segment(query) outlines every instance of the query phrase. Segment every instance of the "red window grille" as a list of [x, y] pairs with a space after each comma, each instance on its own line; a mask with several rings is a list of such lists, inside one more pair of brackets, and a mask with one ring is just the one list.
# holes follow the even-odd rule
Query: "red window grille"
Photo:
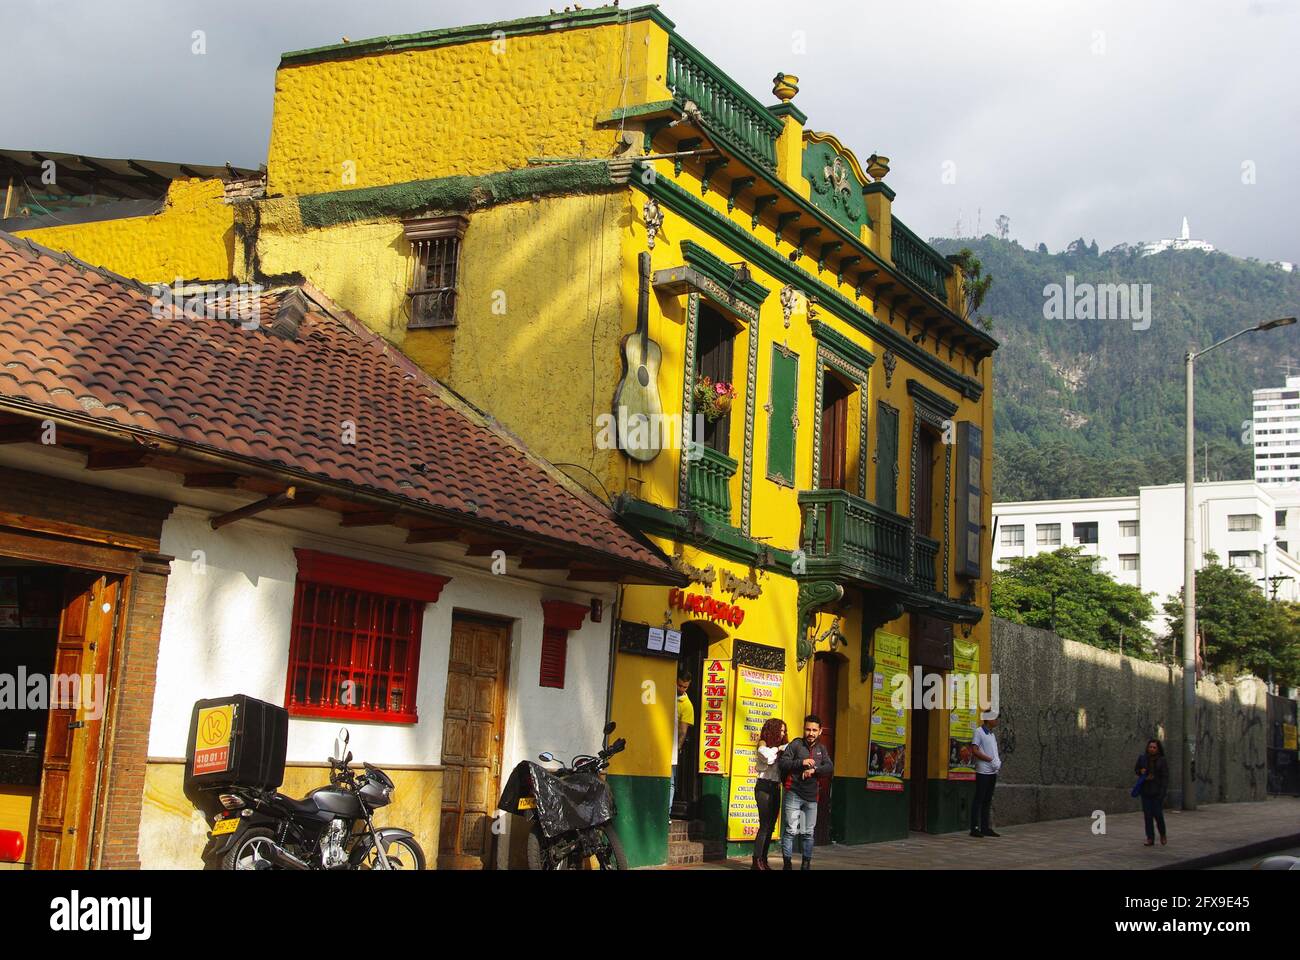
[[298, 549], [299, 572], [295, 592], [285, 704], [293, 716], [413, 723], [417, 721], [416, 698], [421, 629], [425, 603], [434, 601], [448, 578]]
[[565, 672], [567, 656], [567, 648], [568, 630], [556, 627], [545, 627], [542, 642], [539, 686], [563, 688], [565, 684]]

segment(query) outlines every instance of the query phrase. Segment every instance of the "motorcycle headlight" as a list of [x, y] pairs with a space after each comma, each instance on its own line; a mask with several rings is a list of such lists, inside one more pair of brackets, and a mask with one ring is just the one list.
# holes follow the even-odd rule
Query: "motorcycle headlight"
[[394, 791], [394, 787], [391, 785], [387, 785], [383, 787], [382, 792], [385, 801], [391, 801]]

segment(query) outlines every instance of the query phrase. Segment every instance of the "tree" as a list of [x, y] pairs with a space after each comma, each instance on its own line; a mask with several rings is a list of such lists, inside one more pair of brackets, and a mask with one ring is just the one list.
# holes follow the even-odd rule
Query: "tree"
[[1151, 597], [1135, 586], [1118, 583], [1108, 574], [1094, 570], [1095, 557], [1083, 553], [1080, 547], [1065, 547], [1050, 553], [1008, 559], [1006, 571], [994, 571], [990, 612], [1010, 621], [1052, 630], [1063, 637], [1109, 650], [1118, 650], [1122, 636], [1124, 653], [1146, 659], [1155, 659], [1153, 636], [1145, 624], [1155, 613]]
[[[1262, 678], [1272, 675], [1278, 682], [1293, 683], [1300, 672], [1300, 605], [1269, 601], [1245, 572], [1219, 564], [1218, 554], [1211, 552], [1205, 555], [1205, 564], [1196, 574], [1197, 625], [1202, 639], [1201, 649], [1206, 669], [1230, 677], [1242, 673], [1252, 673]], [[1184, 606], [1182, 590], [1164, 602], [1171, 639], [1182, 637]]]
[[[948, 258], [954, 265], [961, 269], [964, 279], [964, 289], [965, 299], [963, 319], [970, 322], [982, 304], [993, 282], [993, 275], [982, 276], [982, 262], [975, 257], [970, 247], [963, 247], [957, 254]], [[983, 323], [984, 329], [990, 329], [992, 324], [988, 321]]]
[[995, 223], [999, 239], [1006, 240], [1009, 233], [1009, 227], [1010, 221], [1008, 215], [1002, 214], [997, 217]]

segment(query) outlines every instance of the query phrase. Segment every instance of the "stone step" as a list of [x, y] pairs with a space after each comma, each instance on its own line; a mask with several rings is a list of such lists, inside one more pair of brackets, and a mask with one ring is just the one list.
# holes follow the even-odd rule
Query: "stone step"
[[685, 840], [670, 840], [669, 845], [667, 865], [672, 866], [703, 863], [703, 862], [725, 859], [725, 843], [713, 841]]

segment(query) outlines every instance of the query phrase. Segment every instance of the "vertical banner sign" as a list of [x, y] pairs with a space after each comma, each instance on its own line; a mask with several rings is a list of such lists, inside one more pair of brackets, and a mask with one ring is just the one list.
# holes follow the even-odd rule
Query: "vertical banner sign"
[[977, 642], [965, 642], [953, 639], [953, 670], [949, 675], [950, 734], [948, 779], [952, 781], [975, 780], [973, 734], [978, 721], [979, 705], [979, 647]]
[[768, 719], [781, 716], [784, 674], [738, 665], [736, 675], [735, 711], [727, 835], [729, 841], [753, 841], [758, 831], [758, 815], [754, 790], [756, 780], [755, 761], [755, 747], [762, 728]]
[[702, 692], [702, 716], [700, 720], [700, 743], [699, 772], [703, 774], [726, 774], [728, 754], [730, 748], [727, 725], [728, 690], [731, 660], [711, 659], [705, 662]]
[[[907, 708], [911, 705], [907, 696], [910, 689], [908, 682], [908, 639], [877, 629], [874, 640], [876, 667], [872, 681], [866, 790], [902, 791], [905, 772]], [[895, 690], [899, 699], [899, 706], [894, 705]]]

